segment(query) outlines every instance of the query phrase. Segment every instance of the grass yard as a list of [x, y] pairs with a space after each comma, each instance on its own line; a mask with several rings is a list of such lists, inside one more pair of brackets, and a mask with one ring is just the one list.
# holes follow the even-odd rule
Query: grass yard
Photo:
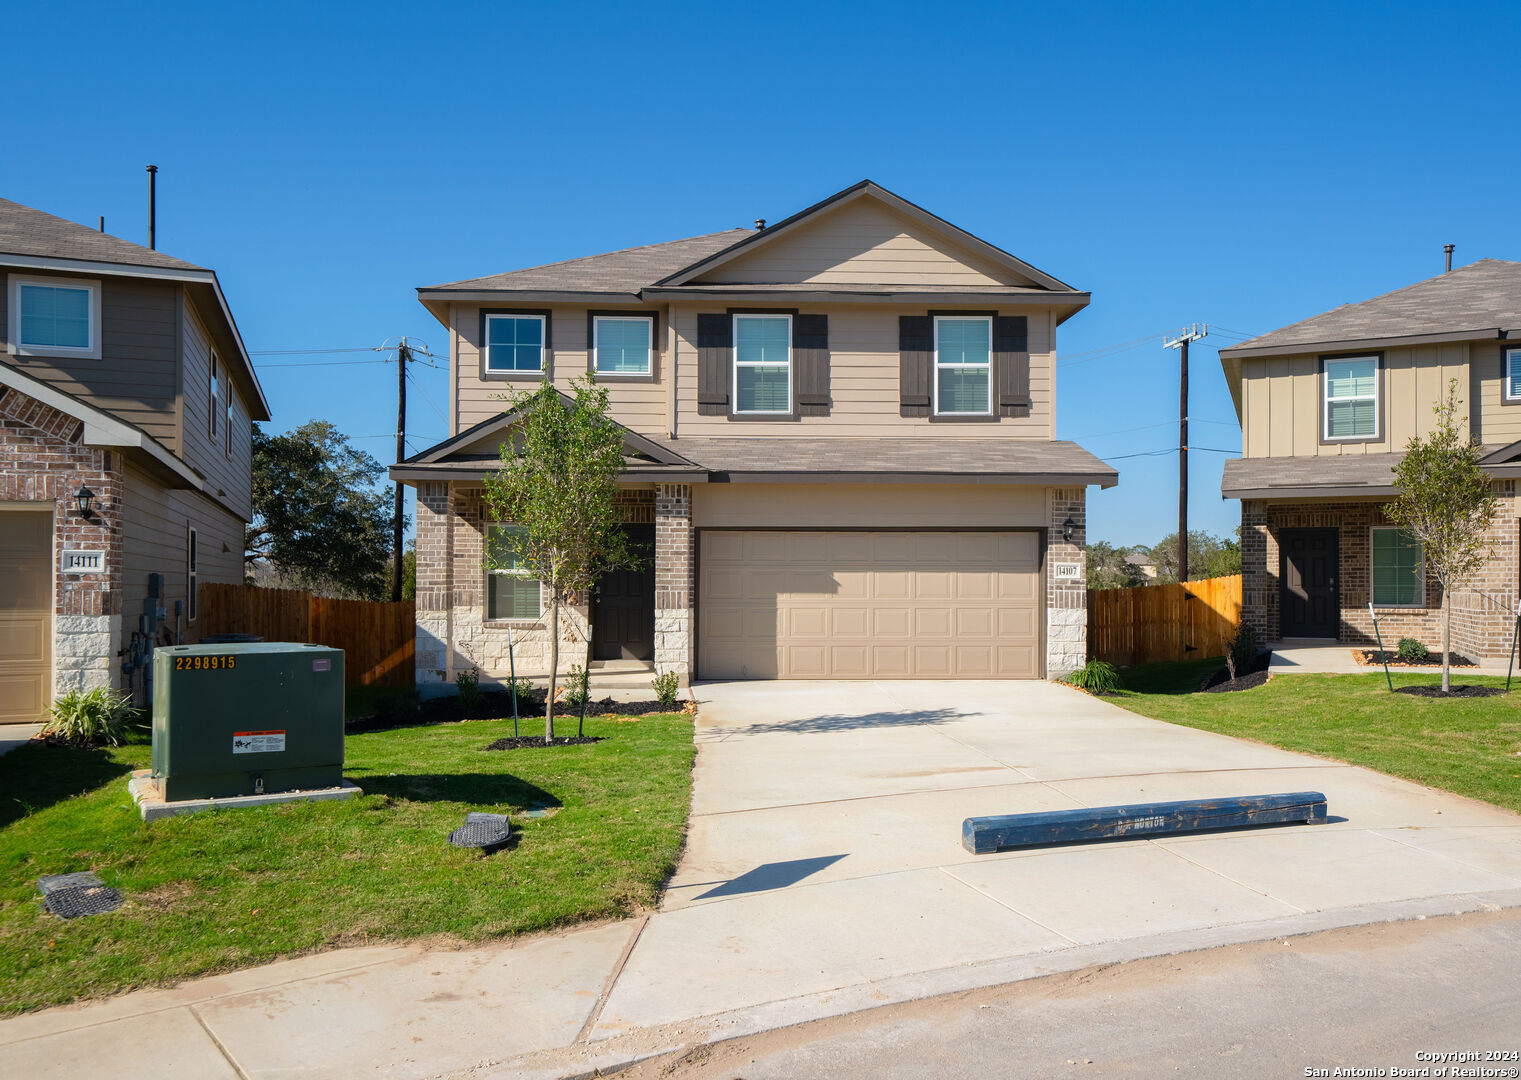
[[[670, 714], [623, 722], [589, 717], [586, 734], [608, 737], [597, 744], [500, 752], [480, 748], [512, 732], [511, 720], [440, 724], [348, 736], [345, 774], [366, 793], [348, 801], [209, 812], [144, 824], [125, 791], [128, 773], [149, 763], [147, 742], [114, 749], [68, 750], [30, 744], [0, 758], [0, 1015], [346, 945], [423, 938], [465, 943], [630, 913], [651, 905], [678, 860], [688, 809], [694, 751], [691, 719]], [[118, 912], [64, 922], [44, 911], [34, 881], [40, 875], [93, 869], [128, 900]], [[512, 813], [516, 846], [488, 855], [447, 845], [446, 838], [470, 810]], [[523, 722], [523, 734], [542, 733], [542, 719]], [[549, 816], [530, 820], [523, 810], [549, 806]]]
[[[1521, 680], [1510, 694], [1497, 697], [1442, 700], [1390, 693], [1383, 673], [1332, 675], [1280, 675], [1258, 688], [1232, 693], [1196, 693], [1199, 682], [1223, 663], [1218, 659], [1145, 666], [1121, 671], [1125, 689], [1107, 699], [1148, 717], [1337, 759], [1521, 812]], [[1395, 674], [1394, 686], [1440, 684], [1440, 674]], [[1504, 678], [1474, 676], [1454, 670], [1453, 683], [1504, 686]]]

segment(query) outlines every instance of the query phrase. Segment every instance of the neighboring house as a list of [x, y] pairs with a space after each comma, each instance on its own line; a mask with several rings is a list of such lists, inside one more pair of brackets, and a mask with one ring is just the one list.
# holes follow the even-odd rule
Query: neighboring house
[[1135, 571], [1147, 579], [1155, 579], [1158, 575], [1158, 566], [1148, 553], [1138, 551], [1134, 551], [1124, 555], [1124, 562]]
[[1373, 603], [1386, 645], [1408, 635], [1439, 647], [1441, 587], [1425, 570], [1420, 544], [1389, 522], [1384, 508], [1395, 495], [1392, 472], [1410, 438], [1430, 432], [1434, 407], [1455, 378], [1469, 432], [1487, 448], [1483, 464], [1501, 501], [1491, 556], [1482, 572], [1465, 588], [1453, 591], [1454, 650], [1472, 656], [1504, 656], [1510, 647], [1518, 587], [1518, 513], [1514, 479], [1521, 475], [1521, 263], [1486, 259], [1367, 301], [1346, 305], [1221, 351], [1220, 356], [1243, 429], [1243, 458], [1226, 462], [1221, 493], [1242, 500], [1243, 616], [1264, 640], [1314, 638], [1369, 645], [1376, 639], [1368, 604]]
[[150, 643], [198, 640], [197, 583], [242, 581], [243, 525], [251, 517], [250, 424], [270, 414], [214, 272], [16, 203], [0, 202], [0, 515], [0, 721], [34, 721], [56, 693], [97, 686], [144, 688], [144, 671], [122, 669]]
[[[506, 674], [509, 632], [519, 673], [548, 670], [541, 587], [523, 573], [485, 571], [482, 556], [491, 531], [511, 526], [485, 520], [480, 486], [513, 419], [501, 397], [550, 377], [559, 388], [588, 371], [610, 391], [611, 415], [627, 429], [622, 513], [634, 540], [654, 543], [645, 565], [610, 575], [560, 631], [572, 643], [591, 619], [595, 659], [675, 671], [683, 678], [1043, 677], [1085, 662], [1084, 506], [1086, 485], [1114, 485], [1117, 472], [1073, 443], [1055, 441], [1055, 329], [1089, 303], [1089, 296], [867, 181], [767, 228], [737, 229], [418, 290], [421, 302], [450, 332], [452, 438], [394, 467], [390, 475], [417, 487], [418, 681], [447, 684], [465, 667]], [[580, 663], [582, 649], [566, 647], [564, 664]]]

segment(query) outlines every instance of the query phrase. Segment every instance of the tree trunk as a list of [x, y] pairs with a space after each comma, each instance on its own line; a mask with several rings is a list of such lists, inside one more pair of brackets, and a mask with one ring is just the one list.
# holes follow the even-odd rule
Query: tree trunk
[[550, 626], [551, 632], [550, 659], [550, 670], [545, 709], [545, 740], [547, 744], [552, 743], [554, 738], [554, 713], [557, 682], [559, 643], [559, 621], [560, 599], [557, 592], [552, 597]]
[[1441, 686], [1443, 694], [1450, 693], [1451, 622], [1450, 589], [1444, 584], [1443, 589], [1443, 603], [1444, 615], [1442, 653], [1442, 682]]

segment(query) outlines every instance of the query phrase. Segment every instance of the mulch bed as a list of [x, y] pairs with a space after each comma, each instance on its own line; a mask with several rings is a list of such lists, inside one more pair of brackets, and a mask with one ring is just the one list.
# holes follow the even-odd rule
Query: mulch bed
[[1201, 692], [1216, 693], [1243, 691], [1264, 685], [1270, 677], [1268, 669], [1271, 658], [1271, 652], [1262, 652], [1246, 668], [1238, 668], [1236, 680], [1231, 681], [1229, 669], [1223, 666], [1204, 679], [1199, 688]]
[[1474, 698], [1500, 696], [1506, 693], [1505, 688], [1490, 686], [1453, 685], [1448, 693], [1444, 694], [1439, 685], [1399, 686], [1394, 692], [1413, 696], [1433, 698]]
[[[1354, 661], [1363, 666], [1383, 666], [1386, 655], [1389, 667], [1432, 669], [1441, 667], [1442, 662], [1440, 653], [1428, 654], [1424, 660], [1412, 661], [1401, 659], [1393, 652], [1381, 653], [1377, 650], [1353, 649]], [[1449, 654], [1451, 667], [1473, 667], [1477, 666], [1473, 661], [1456, 653]]]
[[604, 741], [603, 737], [582, 736], [572, 737], [555, 737], [552, 742], [547, 742], [541, 737], [527, 736], [499, 739], [485, 747], [486, 750], [499, 751], [522, 749], [547, 748], [553, 746], [581, 745]]

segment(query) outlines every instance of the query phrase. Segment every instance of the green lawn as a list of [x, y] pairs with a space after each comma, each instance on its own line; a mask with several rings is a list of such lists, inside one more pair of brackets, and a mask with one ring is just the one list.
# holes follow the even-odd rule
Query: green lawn
[[[1107, 699], [1142, 715], [1361, 765], [1521, 812], [1521, 679], [1510, 694], [1499, 697], [1442, 700], [1390, 693], [1381, 669], [1374, 674], [1276, 676], [1263, 687], [1215, 695], [1195, 692], [1201, 680], [1223, 663], [1219, 659], [1151, 665], [1121, 671], [1125, 689]], [[1439, 674], [1393, 674], [1394, 686], [1441, 683]], [[1454, 672], [1454, 683], [1504, 686], [1504, 679]]]
[[[345, 774], [366, 792], [353, 800], [210, 812], [144, 824], [126, 792], [127, 774], [150, 759], [147, 743], [87, 752], [29, 745], [0, 758], [0, 1013], [10, 1013], [344, 945], [432, 937], [442, 941], [472, 941], [632, 913], [653, 903], [679, 856], [688, 808], [694, 751], [690, 718], [671, 715], [621, 722], [589, 717], [586, 734], [609, 737], [593, 745], [495, 752], [481, 748], [512, 731], [511, 720], [443, 724], [348, 736]], [[92, 869], [128, 898], [119, 912], [64, 922], [44, 911], [34, 884], [37, 876]], [[445, 839], [470, 809], [512, 813], [517, 846], [489, 855], [450, 847]], [[551, 807], [549, 816], [529, 820], [520, 811], [537, 806]], [[542, 733], [542, 722], [524, 721], [523, 734]]]

